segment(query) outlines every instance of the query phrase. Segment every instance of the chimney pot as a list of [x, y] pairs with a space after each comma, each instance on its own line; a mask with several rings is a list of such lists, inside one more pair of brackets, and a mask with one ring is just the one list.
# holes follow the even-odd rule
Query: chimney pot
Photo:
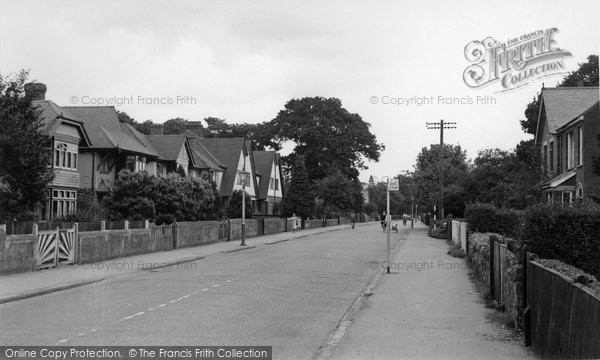
[[45, 95], [47, 90], [47, 86], [45, 84], [41, 83], [29, 83], [24, 85], [24, 88], [26, 95], [31, 96], [31, 100], [33, 101], [38, 100], [45, 100]]

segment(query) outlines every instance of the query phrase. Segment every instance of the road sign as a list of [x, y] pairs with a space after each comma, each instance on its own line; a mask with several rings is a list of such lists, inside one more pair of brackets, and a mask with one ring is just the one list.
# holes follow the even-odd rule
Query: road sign
[[392, 178], [394, 179], [390, 179], [388, 183], [388, 191], [398, 191], [399, 189], [399, 183], [398, 179]]

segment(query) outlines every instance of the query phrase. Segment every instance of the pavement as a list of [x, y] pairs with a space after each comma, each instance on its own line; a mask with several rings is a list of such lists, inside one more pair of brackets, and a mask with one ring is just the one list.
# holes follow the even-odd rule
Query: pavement
[[[167, 251], [150, 253], [114, 259], [102, 262], [79, 265], [63, 265], [55, 268], [30, 272], [0, 276], [0, 304], [91, 284], [117, 277], [168, 267], [201, 259], [217, 254], [241, 251], [265, 245], [288, 241], [318, 234], [350, 228], [349, 224], [343, 225], [292, 232], [287, 232], [245, 239], [247, 246], [240, 246], [240, 241], [220, 242], [210, 244]], [[374, 223], [358, 223], [356, 227], [368, 225]]]
[[324, 345], [317, 359], [535, 359], [533, 353], [515, 340], [511, 329], [504, 328], [496, 321], [491, 320], [494, 310], [486, 308], [479, 293], [469, 278], [469, 271], [464, 260], [447, 255], [448, 245], [445, 241], [427, 237], [427, 226], [417, 222], [414, 229], [398, 247], [391, 261], [391, 275], [384, 272], [374, 286], [365, 290], [359, 300], [360, 308], [355, 311], [350, 310], [344, 317], [352, 325], [343, 327], [343, 319]]

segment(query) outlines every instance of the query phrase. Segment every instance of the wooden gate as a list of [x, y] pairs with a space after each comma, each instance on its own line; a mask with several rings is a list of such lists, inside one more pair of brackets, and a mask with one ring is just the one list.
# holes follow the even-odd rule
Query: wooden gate
[[60, 229], [44, 231], [37, 231], [37, 225], [33, 228], [38, 241], [37, 254], [37, 268], [40, 269], [55, 267], [60, 264], [71, 264], [75, 263], [75, 251], [77, 235], [77, 227], [69, 229]]

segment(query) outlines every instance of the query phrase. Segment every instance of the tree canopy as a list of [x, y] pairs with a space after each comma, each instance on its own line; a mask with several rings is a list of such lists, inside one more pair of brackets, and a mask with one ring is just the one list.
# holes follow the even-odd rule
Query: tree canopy
[[308, 97], [300, 99], [293, 99], [287, 102], [285, 106], [270, 123], [268, 128], [273, 137], [279, 142], [290, 141], [295, 144], [294, 152], [283, 159], [288, 165], [294, 163], [297, 156], [304, 156], [308, 177], [311, 181], [322, 179], [328, 175], [330, 167], [335, 166], [349, 179], [354, 179], [358, 177], [359, 170], [367, 168], [363, 159], [378, 161], [384, 146], [378, 143], [375, 136], [370, 131], [370, 124], [364, 121], [360, 115], [350, 112], [343, 108], [340, 100], [336, 98], [312, 97]]
[[25, 93], [25, 88], [28, 75], [27, 71], [23, 70], [14, 76], [0, 76], [0, 141], [0, 218], [20, 220], [35, 210], [37, 206], [47, 198], [47, 186], [52, 181], [53, 173], [50, 166], [52, 157], [51, 144], [51, 139], [43, 133], [43, 122], [40, 109], [31, 105], [31, 95]]

